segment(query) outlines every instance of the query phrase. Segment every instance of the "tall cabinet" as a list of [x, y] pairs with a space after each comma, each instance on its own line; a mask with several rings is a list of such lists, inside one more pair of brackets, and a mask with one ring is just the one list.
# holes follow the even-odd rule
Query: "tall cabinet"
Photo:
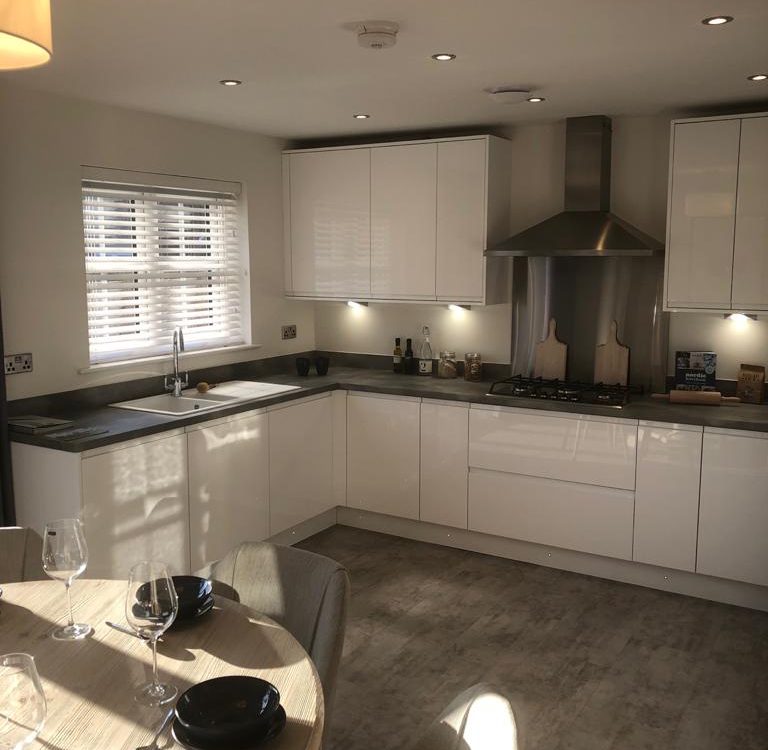
[[760, 114], [672, 121], [665, 285], [666, 310], [758, 312], [768, 310], [768, 114]]
[[283, 164], [284, 194], [285, 279], [287, 296], [317, 299], [350, 299], [489, 304], [509, 299], [509, 264], [502, 259], [485, 259], [484, 249], [509, 234], [510, 172], [508, 141], [488, 135], [472, 137], [353, 146], [285, 152]]

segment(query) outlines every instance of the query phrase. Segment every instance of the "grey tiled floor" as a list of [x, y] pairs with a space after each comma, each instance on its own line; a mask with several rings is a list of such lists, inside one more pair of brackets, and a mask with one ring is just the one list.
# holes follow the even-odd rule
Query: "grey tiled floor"
[[336, 526], [298, 545], [332, 557], [350, 569], [353, 593], [329, 750], [405, 750], [457, 692], [481, 680], [494, 682], [513, 700], [523, 750], [768, 750], [768, 614], [341, 526]]

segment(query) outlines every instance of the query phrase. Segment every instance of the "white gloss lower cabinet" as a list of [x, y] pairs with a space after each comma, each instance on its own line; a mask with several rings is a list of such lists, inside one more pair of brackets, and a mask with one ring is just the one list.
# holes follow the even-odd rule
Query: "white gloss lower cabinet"
[[351, 507], [413, 519], [419, 519], [419, 498], [420, 406], [418, 398], [371, 395], [350, 393], [347, 400], [347, 504]]
[[146, 439], [83, 454], [81, 465], [82, 483], [82, 514], [89, 551], [89, 561], [86, 575], [91, 578], [127, 578], [130, 567], [141, 560], [158, 560], [166, 563], [173, 574], [183, 574], [190, 570], [189, 543], [189, 522], [186, 436], [182, 433], [169, 436], [158, 435]]
[[628, 560], [632, 558], [632, 534], [634, 495], [631, 491], [472, 468], [469, 477], [469, 528], [475, 531], [557, 547]]
[[697, 560], [696, 572], [700, 573], [764, 586], [768, 584], [768, 434], [705, 428], [703, 440], [703, 450]]
[[702, 444], [702, 428], [688, 425], [672, 426], [641, 422], [638, 431], [638, 451], [635, 507], [633, 560], [640, 562], [676, 569], [694, 571], [696, 566], [696, 555]]
[[190, 545], [192, 570], [196, 570], [208, 563], [220, 559], [230, 550], [243, 541], [258, 541], [269, 537], [269, 461], [268, 416], [263, 412], [248, 413], [187, 428], [189, 475]]
[[468, 456], [468, 432], [469, 408], [467, 404], [436, 403], [424, 399], [421, 406], [421, 451], [420, 520], [460, 528], [467, 528]]
[[331, 393], [299, 401], [278, 405], [268, 410], [269, 426], [270, 535], [274, 535], [315, 516], [335, 506], [333, 475], [333, 414]]

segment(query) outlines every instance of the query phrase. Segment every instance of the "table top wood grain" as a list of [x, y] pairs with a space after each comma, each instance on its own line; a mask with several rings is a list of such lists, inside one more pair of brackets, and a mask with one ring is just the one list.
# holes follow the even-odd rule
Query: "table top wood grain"
[[[95, 632], [87, 639], [71, 642], [55, 641], [49, 635], [53, 627], [67, 623], [65, 588], [59, 581], [45, 581], [5, 584], [0, 602], [0, 653], [25, 652], [34, 656], [48, 702], [47, 718], [37, 744], [49, 750], [132, 750], [151, 741], [153, 729], [164, 714], [164, 709], [139, 706], [132, 698], [139, 685], [151, 679], [152, 659], [151, 648], [139, 639], [105, 626], [107, 620], [125, 624], [124, 607], [127, 583], [122, 581], [80, 580], [73, 584], [72, 593], [75, 621], [91, 623]], [[317, 750], [320, 746], [324, 718], [323, 695], [317, 672], [306, 652], [287, 630], [265, 616], [218, 596], [213, 610], [199, 619], [165, 634], [158, 646], [158, 666], [161, 680], [173, 682], [182, 692], [192, 685], [222, 675], [253, 675], [276, 684], [288, 718], [284, 731], [268, 745], [271, 750]], [[166, 739], [161, 748], [176, 747], [171, 739]]]

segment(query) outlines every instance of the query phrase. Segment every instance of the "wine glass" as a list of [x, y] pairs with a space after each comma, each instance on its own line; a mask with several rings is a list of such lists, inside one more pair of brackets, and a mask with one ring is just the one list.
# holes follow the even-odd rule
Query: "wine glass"
[[74, 623], [73, 618], [70, 588], [73, 581], [85, 571], [88, 559], [88, 551], [80, 519], [72, 518], [49, 522], [45, 528], [42, 557], [42, 565], [47, 575], [53, 579], [63, 581], [66, 587], [69, 617], [67, 625], [58, 627], [52, 631], [52, 638], [59, 640], [76, 640], [84, 638], [92, 632], [92, 626], [84, 623]]
[[142, 561], [131, 568], [126, 599], [126, 620], [140, 637], [148, 639], [151, 643], [153, 655], [153, 680], [141, 686], [135, 696], [136, 701], [144, 705], [161, 705], [174, 699], [178, 693], [177, 687], [169, 683], [161, 683], [158, 678], [157, 661], [157, 640], [173, 622], [178, 611], [178, 602], [177, 595], [173, 582], [165, 564], [161, 562], [151, 561]]
[[47, 708], [45, 696], [35, 665], [33, 657], [25, 653], [12, 653], [0, 656], [0, 750], [20, 750], [33, 742], [41, 730], [45, 721]]

